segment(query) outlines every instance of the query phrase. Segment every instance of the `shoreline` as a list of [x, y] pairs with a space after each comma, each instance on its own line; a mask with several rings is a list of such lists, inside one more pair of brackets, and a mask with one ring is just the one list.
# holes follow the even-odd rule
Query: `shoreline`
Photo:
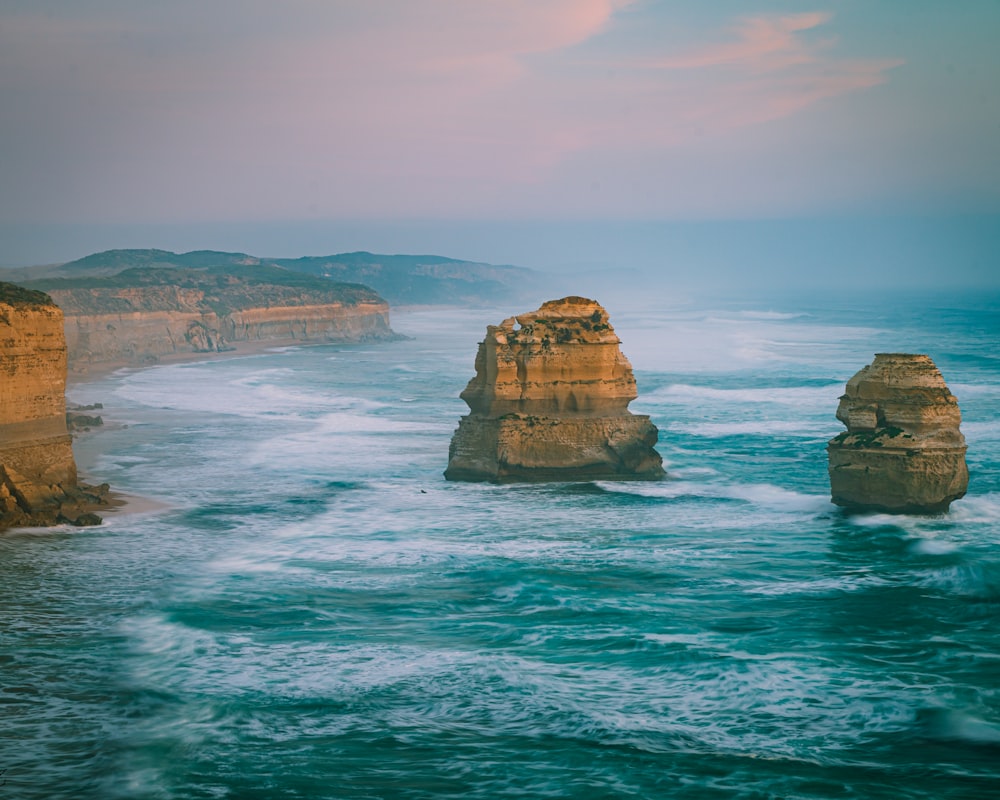
[[[237, 342], [230, 350], [206, 352], [181, 352], [165, 354], [143, 362], [139, 362], [123, 359], [97, 362], [67, 369], [67, 388], [78, 386], [103, 379], [123, 370], [131, 372], [168, 365], [206, 361], [213, 361], [255, 355], [278, 349], [327, 345], [366, 344], [371, 342], [305, 340], [292, 338], [282, 338]], [[384, 340], [373, 340], [375, 344]]]
[[109, 492], [109, 505], [97, 507], [107, 512], [103, 517], [107, 522], [107, 514], [113, 514], [118, 517], [126, 517], [151, 514], [169, 510], [176, 506], [165, 501], [143, 495], [139, 495], [112, 489]]
[[[68, 368], [67, 373], [66, 390], [107, 379], [116, 373], [137, 371], [167, 365], [219, 360], [250, 356], [282, 348], [328, 344], [335, 343], [322, 341], [306, 341], [290, 338], [238, 342], [232, 349], [220, 352], [197, 352], [171, 353], [143, 363], [119, 359], [87, 365], [82, 369]], [[134, 516], [153, 514], [173, 509], [174, 505], [167, 501], [118, 489], [113, 486], [109, 487], [107, 504], [95, 504], [90, 510], [102, 517], [102, 525], [108, 523], [112, 517], [122, 519]], [[104, 483], [103, 477], [93, 476], [94, 463], [82, 463], [78, 461], [79, 485]], [[98, 437], [106, 430], [102, 427], [72, 433], [74, 444], [78, 436]], [[78, 456], [74, 447], [74, 460]], [[71, 410], [67, 402], [67, 411]]]
[[[230, 350], [209, 352], [182, 352], [166, 354], [141, 363], [123, 359], [88, 364], [80, 368], [69, 367], [67, 371], [66, 390], [102, 380], [120, 372], [133, 372], [161, 366], [208, 361], [215, 361], [256, 355], [279, 349], [328, 345], [356, 345], [391, 342], [404, 338], [397, 334], [384, 339], [365, 341], [304, 340], [290, 337], [235, 342]], [[105, 522], [107, 513], [121, 518], [136, 515], [151, 514], [168, 510], [174, 507], [171, 503], [159, 499], [118, 490], [112, 486], [108, 493], [109, 502], [105, 505], [94, 505], [93, 511], [101, 515]], [[81, 484], [92, 483], [91, 464], [77, 464], [82, 478]], [[98, 436], [103, 432], [100, 428], [73, 433], [74, 440], [79, 435]]]

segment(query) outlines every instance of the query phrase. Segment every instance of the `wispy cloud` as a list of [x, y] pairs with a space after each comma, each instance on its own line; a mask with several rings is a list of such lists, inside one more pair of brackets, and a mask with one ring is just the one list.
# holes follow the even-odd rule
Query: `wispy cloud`
[[[890, 70], [904, 64], [900, 58], [848, 58], [837, 54], [838, 39], [834, 36], [816, 37], [815, 30], [832, 22], [834, 16], [826, 11], [787, 15], [764, 15], [739, 19], [714, 40], [672, 52], [623, 61], [622, 67], [633, 71], [634, 79], [630, 88], [647, 99], [645, 127], [633, 127], [637, 141], [647, 147], [668, 147], [707, 137], [719, 137], [740, 129], [785, 118], [803, 111], [820, 102], [883, 84]], [[606, 125], [604, 135], [611, 139], [623, 135], [616, 125]]]
[[[718, 20], [701, 42], [670, 50], [664, 45], [673, 19], [657, 4], [626, 0], [290, 0], [278, 10], [270, 0], [184, 0], [135, 6], [112, 0], [93, 0], [85, 13], [68, 4], [61, 14], [39, 14], [31, 0], [9, 0], [20, 11], [0, 14], [0, 112], [3, 116], [6, 164], [0, 163], [0, 182], [13, 189], [0, 198], [0, 212], [21, 213], [32, 196], [38, 208], [118, 209], [121, 214], [157, 215], [169, 204], [178, 215], [196, 205], [204, 215], [339, 213], [509, 212], [559, 197], [568, 168], [612, 170], [621, 153], [668, 159], [672, 149], [713, 138], [718, 142], [748, 127], [791, 117], [821, 102], [881, 84], [899, 60], [845, 58], [837, 38], [823, 33], [837, 24], [827, 11]], [[48, 186], [67, 186], [53, 202]]]
[[681, 53], [667, 56], [653, 62], [652, 66], [667, 69], [695, 69], [722, 66], [735, 67], [757, 71], [768, 71], [817, 62], [821, 50], [827, 50], [834, 43], [830, 40], [811, 44], [796, 34], [814, 29], [830, 21], [833, 15], [824, 11], [783, 16], [760, 16], [743, 19], [733, 26], [733, 39], [727, 42], [706, 44]]

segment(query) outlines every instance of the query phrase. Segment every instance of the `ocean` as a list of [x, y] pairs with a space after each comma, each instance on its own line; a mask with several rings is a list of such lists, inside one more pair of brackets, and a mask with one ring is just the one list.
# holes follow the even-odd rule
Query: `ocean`
[[[997, 297], [878, 298], [864, 306], [805, 299], [607, 307], [639, 382], [632, 410], [652, 416], [668, 475], [664, 481], [489, 485], [445, 482], [442, 475], [484, 327], [525, 308], [412, 310], [393, 314], [393, 327], [410, 338], [392, 343], [274, 348], [259, 354], [122, 371], [69, 388], [71, 403], [104, 403], [105, 427], [77, 439], [76, 456], [87, 478], [162, 504], [153, 511], [107, 513], [102, 527], [7, 532], [0, 542], [0, 798], [268, 798], [892, 798], [991, 798], [1000, 796], [1000, 309]], [[931, 354], [961, 405], [971, 478], [969, 495], [937, 516], [848, 515], [830, 503], [824, 443], [843, 429], [833, 415], [847, 378], [885, 351]]]

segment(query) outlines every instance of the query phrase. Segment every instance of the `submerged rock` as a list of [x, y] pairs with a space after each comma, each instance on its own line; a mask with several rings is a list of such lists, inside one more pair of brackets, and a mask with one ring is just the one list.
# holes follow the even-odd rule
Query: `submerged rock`
[[930, 513], [946, 510], [952, 501], [965, 495], [967, 488], [966, 443], [959, 429], [961, 416], [957, 400], [950, 392], [939, 370], [928, 356], [915, 354], [877, 354], [874, 361], [849, 379], [836, 415], [848, 428], [828, 443], [829, 471], [833, 503], [853, 509], [905, 513]]
[[654, 448], [659, 433], [647, 416], [632, 414], [626, 406], [638, 395], [631, 365], [620, 349], [620, 341], [609, 322], [606, 310], [594, 301], [576, 296], [544, 303], [540, 309], [505, 320], [498, 326], [489, 326], [476, 356], [476, 375], [461, 394], [472, 412], [462, 418], [451, 442], [446, 478], [450, 480], [489, 481], [524, 481], [618, 479], [656, 479], [663, 476], [662, 459]]

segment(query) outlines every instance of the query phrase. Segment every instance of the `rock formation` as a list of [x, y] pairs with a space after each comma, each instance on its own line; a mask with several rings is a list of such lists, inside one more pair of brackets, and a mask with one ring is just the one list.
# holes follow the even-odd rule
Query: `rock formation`
[[877, 354], [873, 363], [863, 368], [848, 381], [845, 394], [841, 397], [836, 417], [848, 428], [828, 443], [829, 471], [833, 503], [857, 510], [874, 510], [898, 513], [928, 513], [946, 510], [952, 501], [964, 496], [969, 481], [965, 457], [966, 443], [959, 429], [961, 417], [958, 405], [933, 361], [927, 355], [903, 354]]
[[341, 284], [275, 267], [236, 265], [203, 270], [177, 269], [132, 269], [113, 276], [32, 281], [31, 288], [42, 289], [63, 309], [70, 369], [83, 372], [88, 365], [110, 362], [140, 364], [154, 362], [167, 354], [220, 352], [234, 349], [234, 343], [265, 340], [354, 342], [395, 338], [389, 326], [389, 305], [370, 288], [353, 284]]
[[107, 487], [79, 486], [66, 419], [65, 386], [67, 364], [62, 313], [44, 293], [27, 290], [11, 284], [0, 283], [0, 527], [54, 524], [58, 522], [99, 523], [101, 519], [89, 512], [92, 506], [106, 503]]
[[540, 309], [505, 320], [498, 326], [489, 326], [475, 358], [476, 375], [461, 394], [472, 412], [462, 418], [451, 442], [446, 479], [475, 481], [655, 479], [663, 476], [662, 460], [654, 448], [659, 433], [647, 416], [631, 414], [626, 407], [638, 394], [630, 363], [620, 350], [620, 341], [609, 323], [606, 311], [594, 301], [574, 296], [544, 303]]

